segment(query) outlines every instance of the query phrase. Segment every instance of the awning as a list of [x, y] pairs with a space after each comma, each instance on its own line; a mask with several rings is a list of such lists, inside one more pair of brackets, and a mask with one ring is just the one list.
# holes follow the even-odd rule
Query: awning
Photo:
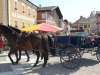
[[32, 26], [20, 29], [23, 31], [38, 31], [36, 30], [41, 31], [50, 31], [54, 32], [59, 31], [61, 30], [57, 28], [52, 26], [45, 23], [40, 23], [42, 24], [39, 24]]
[[61, 30], [63, 29], [52, 25], [50, 25], [60, 30]]

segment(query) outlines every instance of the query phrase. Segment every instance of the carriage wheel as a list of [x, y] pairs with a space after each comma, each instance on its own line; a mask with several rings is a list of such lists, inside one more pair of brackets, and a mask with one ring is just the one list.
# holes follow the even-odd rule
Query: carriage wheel
[[79, 52], [74, 48], [68, 47], [70, 48], [67, 48], [62, 51], [61, 51], [60, 55], [60, 59], [61, 63], [64, 67], [69, 69], [73, 69], [79, 66], [81, 62], [80, 58], [81, 60], [81, 56]]
[[96, 56], [99, 62], [100, 62], [100, 45], [98, 45], [96, 53]]
[[81, 56], [82, 57], [84, 53], [84, 49], [79, 48], [79, 52]]

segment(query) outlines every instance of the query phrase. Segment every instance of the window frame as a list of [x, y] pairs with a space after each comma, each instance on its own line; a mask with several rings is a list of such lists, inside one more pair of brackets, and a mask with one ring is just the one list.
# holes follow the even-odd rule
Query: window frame
[[25, 13], [25, 5], [26, 4], [22, 3], [22, 13]]
[[25, 23], [26, 22], [22, 21], [22, 28], [25, 28]]
[[30, 21], [28, 24], [29, 28], [30, 26]]
[[31, 15], [31, 11], [29, 6], [28, 8], [28, 13], [29, 17]]
[[14, 20], [14, 24], [17, 29], [18, 26], [18, 20]]
[[46, 14], [44, 12], [42, 15], [42, 19], [46, 19]]
[[[18, 10], [18, 0], [14, 0], [14, 9], [17, 10]], [[16, 4], [15, 5], [15, 3], [16, 3]]]

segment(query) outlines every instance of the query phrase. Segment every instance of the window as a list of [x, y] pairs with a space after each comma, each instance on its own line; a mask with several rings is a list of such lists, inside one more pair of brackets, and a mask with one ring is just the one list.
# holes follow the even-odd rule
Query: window
[[22, 22], [22, 28], [25, 28], [25, 24], [26, 23]]
[[22, 13], [25, 13], [25, 5], [26, 4], [22, 3]]
[[25, 9], [23, 5], [22, 8], [22, 12], [25, 13]]
[[42, 14], [42, 19], [45, 19], [45, 14]]
[[28, 26], [30, 26], [30, 23], [28, 23]]
[[14, 9], [17, 10], [18, 10], [18, 1], [16, 0], [14, 0]]
[[33, 9], [33, 17], [35, 17], [35, 11]]
[[32, 15], [30, 13], [30, 7], [28, 7], [28, 15]]
[[15, 22], [14, 21], [15, 24], [16, 29], [18, 26], [18, 21], [16, 19]]
[[87, 25], [84, 25], [85, 28], [87, 28]]

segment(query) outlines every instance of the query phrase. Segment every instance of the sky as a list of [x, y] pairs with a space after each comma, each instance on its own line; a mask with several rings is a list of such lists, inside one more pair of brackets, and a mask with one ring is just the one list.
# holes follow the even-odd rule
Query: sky
[[80, 16], [82, 16], [86, 17], [86, 18], [90, 16], [91, 11], [99, 11], [100, 9], [100, 0], [29, 0], [32, 2], [36, 5], [39, 6], [40, 3], [42, 7], [49, 6], [59, 6], [60, 9], [63, 16], [63, 19], [66, 19], [71, 22], [74, 22], [80, 18]]

